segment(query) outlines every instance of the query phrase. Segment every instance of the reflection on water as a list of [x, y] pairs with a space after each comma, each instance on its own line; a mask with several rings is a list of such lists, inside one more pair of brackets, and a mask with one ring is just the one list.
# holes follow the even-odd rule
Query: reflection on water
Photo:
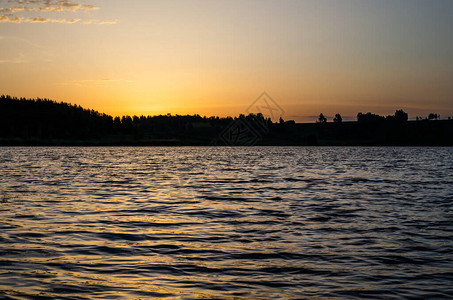
[[237, 298], [374, 297], [383, 298], [419, 296], [444, 298], [453, 297], [452, 279], [453, 273], [452, 209], [453, 189], [453, 148], [319, 148], [315, 147], [189, 148], [180, 147], [132, 148], [102, 148], [0, 148], [0, 294], [1, 298], [67, 297], [76, 299], [93, 298]]

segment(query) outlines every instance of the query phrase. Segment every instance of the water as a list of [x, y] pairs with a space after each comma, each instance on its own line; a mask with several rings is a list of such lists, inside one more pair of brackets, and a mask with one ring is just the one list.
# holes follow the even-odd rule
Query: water
[[248, 148], [208, 147], [157, 147], [153, 148], [102, 147], [98, 148], [0, 148], [0, 298], [24, 299], [44, 297], [81, 299], [150, 298], [237, 298], [288, 299], [337, 297], [346, 298], [453, 297], [453, 148], [255, 147]]

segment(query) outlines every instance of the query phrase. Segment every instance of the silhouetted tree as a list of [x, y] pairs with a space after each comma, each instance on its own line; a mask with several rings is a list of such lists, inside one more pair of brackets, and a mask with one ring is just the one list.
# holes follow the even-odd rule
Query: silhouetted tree
[[436, 113], [431, 113], [428, 115], [428, 119], [431, 120], [436, 120], [441, 117]]
[[369, 112], [365, 114], [359, 112], [357, 116], [357, 121], [360, 122], [372, 122], [381, 121], [385, 119], [384, 117], [374, 114], [373, 114]]
[[333, 121], [333, 122], [338, 123], [342, 123], [342, 118], [340, 114], [338, 113], [337, 113], [334, 118]]
[[34, 139], [88, 139], [97, 138], [102, 135], [110, 134], [112, 131], [112, 119], [109, 115], [101, 114], [97, 111], [84, 109], [79, 106], [61, 102], [60, 103], [46, 99], [34, 99], [16, 98], [8, 96], [0, 96], [0, 137], [17, 138], [21, 138], [25, 140]]
[[320, 114], [317, 121], [319, 123], [325, 123], [327, 122], [327, 118], [321, 113]]
[[395, 113], [394, 117], [397, 121], [406, 122], [408, 119], [408, 114], [402, 110], [397, 110]]

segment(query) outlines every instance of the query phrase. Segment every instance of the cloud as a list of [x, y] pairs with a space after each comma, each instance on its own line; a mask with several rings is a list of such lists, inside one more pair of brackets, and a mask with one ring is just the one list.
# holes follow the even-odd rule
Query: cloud
[[97, 10], [100, 8], [92, 5], [88, 5], [84, 4], [83, 6], [82, 4], [82, 8], [85, 10]]
[[71, 24], [76, 23], [80, 21], [80, 19], [73, 19], [69, 20], [63, 19], [56, 19], [48, 18], [36, 17], [34, 18], [28, 18], [23, 21], [26, 23], [49, 23], [47, 22], [54, 23], [64, 23]]
[[36, 23], [45, 23], [50, 21], [50, 19], [46, 18], [38, 17], [34, 17], [36, 18], [29, 18], [25, 19], [25, 22]]
[[[78, 18], [67, 19], [63, 18], [55, 18], [55, 14], [62, 13], [66, 14], [69, 13], [83, 13], [100, 9], [99, 7], [89, 4], [85, 4], [68, 0], [9, 0], [6, 6], [0, 3], [0, 23], [60, 23], [73, 24], [82, 21], [83, 24], [97, 24], [101, 25], [108, 24], [116, 24], [118, 20], [105, 20], [101, 21]], [[52, 14], [52, 17], [46, 17], [38, 14], [42, 14], [47, 13]]]
[[74, 12], [78, 10], [96, 10], [100, 8], [93, 5], [85, 4], [78, 3], [67, 0], [32, 0], [25, 1], [19, 0], [12, 0], [8, 2], [21, 6], [15, 6], [7, 8], [6, 9], [12, 12], [25, 10], [28, 11], [37, 11], [41, 12], [52, 11], [63, 11]]
[[13, 17], [6, 15], [0, 15], [0, 23], [4, 23], [8, 22], [13, 23], [21, 23], [23, 18], [19, 17]]
[[14, 13], [18, 11], [22, 11], [26, 10], [26, 8], [22, 6], [23, 7], [16, 7], [4, 8], [0, 8], [0, 13], [10, 13], [8, 14]]
[[93, 24], [106, 25], [110, 25], [117, 24], [117, 20], [107, 20], [103, 21], [95, 20], [83, 20], [82, 24]]
[[39, 17], [28, 18], [18, 17], [12, 17], [5, 15], [0, 15], [0, 23], [4, 23], [8, 22], [13, 23], [64, 23], [71, 24], [79, 22], [79, 21], [82, 20], [77, 18], [68, 20], [69, 19], [58, 19]]
[[102, 21], [97, 24], [117, 24], [117, 20], [104, 20], [106, 21]]

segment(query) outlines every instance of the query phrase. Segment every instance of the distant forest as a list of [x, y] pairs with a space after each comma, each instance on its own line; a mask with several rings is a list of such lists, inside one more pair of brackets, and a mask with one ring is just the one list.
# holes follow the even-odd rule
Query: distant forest
[[1, 95], [0, 100], [0, 145], [164, 145], [339, 145], [422, 145], [453, 146], [453, 119], [441, 120], [436, 112], [429, 114], [426, 118], [418, 117], [413, 121], [408, 121], [408, 115], [402, 110], [396, 110], [394, 115], [384, 117], [370, 113], [358, 113], [356, 122], [343, 122], [341, 115], [337, 114], [331, 123], [321, 112], [316, 123], [296, 123], [292, 121], [284, 121], [274, 122], [260, 114], [241, 115], [237, 117], [202, 117], [198, 115], [173, 115], [112, 117], [103, 113], [62, 102], [57, 102], [46, 99], [27, 99]]

